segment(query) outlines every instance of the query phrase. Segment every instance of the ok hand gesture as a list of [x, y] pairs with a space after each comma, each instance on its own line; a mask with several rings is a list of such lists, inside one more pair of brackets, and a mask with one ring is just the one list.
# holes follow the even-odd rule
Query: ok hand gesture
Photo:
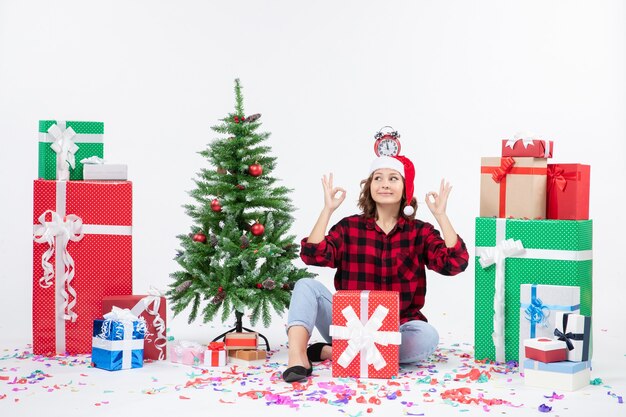
[[434, 216], [445, 215], [448, 197], [452, 188], [450, 184], [443, 179], [442, 179], [440, 184], [440, 188], [439, 193], [433, 192], [432, 191], [426, 194], [425, 200], [428, 207]]
[[330, 173], [328, 178], [324, 174], [322, 179], [322, 183], [324, 191], [324, 207], [332, 212], [341, 205], [344, 200], [346, 196], [346, 192], [343, 188], [339, 187], [333, 187], [333, 175], [334, 174]]

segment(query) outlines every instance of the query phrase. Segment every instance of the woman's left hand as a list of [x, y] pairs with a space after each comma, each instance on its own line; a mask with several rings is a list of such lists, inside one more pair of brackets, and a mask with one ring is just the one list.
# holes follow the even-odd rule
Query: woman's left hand
[[439, 193], [434, 192], [432, 191], [426, 194], [425, 201], [428, 207], [434, 216], [442, 215], [445, 214], [448, 197], [452, 188], [450, 184], [443, 179], [441, 181]]

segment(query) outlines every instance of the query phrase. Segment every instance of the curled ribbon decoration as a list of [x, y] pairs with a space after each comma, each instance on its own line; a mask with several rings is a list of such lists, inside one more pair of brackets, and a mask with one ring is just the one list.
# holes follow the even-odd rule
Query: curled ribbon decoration
[[103, 316], [104, 318], [100, 333], [97, 337], [104, 339], [108, 339], [111, 334], [112, 322], [120, 322], [125, 326], [117, 326], [114, 338], [116, 340], [123, 340], [125, 332], [126, 325], [129, 324], [131, 331], [133, 328], [133, 322], [138, 321], [137, 331], [145, 334], [145, 320], [143, 321], [135, 315], [128, 309], [122, 309], [113, 305], [111, 312], [107, 313]]
[[515, 134], [513, 139], [508, 139], [505, 146], [513, 149], [516, 142], [521, 141], [525, 149], [529, 146], [534, 146], [533, 140], [541, 140], [542, 139], [535, 137], [536, 136], [525, 132], [520, 132]]
[[515, 160], [511, 157], [502, 157], [500, 167], [495, 169], [492, 174], [492, 178], [496, 183], [500, 183], [512, 169], [514, 164], [515, 164]]
[[546, 306], [545, 306], [541, 300], [535, 297], [531, 301], [529, 306], [525, 310], [525, 317], [531, 324], [539, 324], [546, 328], [548, 324], [547, 319], [550, 314], [550, 309]]
[[505, 261], [507, 257], [515, 256], [524, 252], [523, 244], [520, 240], [508, 239], [500, 242], [496, 247], [486, 249], [479, 259], [479, 263], [483, 269], [495, 264], [496, 270], [495, 274], [494, 315], [493, 321], [494, 325], [494, 329], [492, 336], [494, 343], [497, 362], [505, 362], [504, 336], [505, 322], [504, 308], [505, 304]]
[[122, 321], [137, 321], [138, 319], [136, 315], [132, 313], [128, 308], [124, 309], [114, 306], [113, 305], [111, 312], [105, 314], [104, 317], [105, 320]]
[[[62, 251], [62, 255], [65, 277], [60, 277], [64, 281], [62, 289], [64, 320], [76, 321], [77, 315], [72, 310], [76, 303], [76, 292], [71, 285], [75, 272], [75, 266], [74, 261], [67, 249], [67, 245], [69, 241], [79, 241], [83, 238], [82, 225], [82, 219], [75, 215], [66, 215], [64, 219], [58, 214], [51, 210], [47, 210], [39, 216], [38, 220], [40, 224], [35, 229], [33, 237], [34, 241], [38, 243], [48, 243], [48, 248], [42, 256], [42, 266], [44, 273], [39, 282], [43, 288], [50, 288], [55, 274], [50, 259], [55, 251], [55, 237], [56, 239], [56, 244]], [[52, 221], [46, 221], [46, 214], [50, 214]], [[72, 300], [68, 301], [71, 295]]]
[[[157, 333], [154, 345], [159, 352], [159, 360], [163, 360], [165, 357], [165, 348], [167, 343], [167, 339], [165, 335], [166, 329], [165, 321], [159, 313], [161, 298], [165, 294], [151, 285], [148, 296], [141, 299], [137, 305], [132, 310], [133, 314], [139, 316], [144, 311], [145, 311], [154, 318], [152, 323]], [[146, 333], [146, 340], [151, 341], [150, 337], [151, 333]]]
[[62, 180], [67, 180], [69, 177], [69, 167], [75, 168], [75, 154], [78, 148], [73, 139], [76, 133], [71, 127], [61, 129], [58, 124], [54, 124], [48, 129], [48, 133], [54, 138], [54, 142], [50, 145], [57, 155], [57, 179]]
[[344, 339], [348, 339], [348, 345], [338, 360], [338, 364], [345, 368], [350, 364], [359, 353], [364, 356], [367, 364], [372, 364], [377, 371], [385, 367], [387, 363], [375, 344], [386, 346], [390, 344], [400, 345], [401, 341], [401, 336], [399, 332], [387, 331], [378, 331], [389, 311], [385, 306], [379, 305], [366, 323], [362, 323], [351, 305], [342, 310], [343, 315], [347, 321], [346, 326], [330, 325], [330, 334], [333, 338]]

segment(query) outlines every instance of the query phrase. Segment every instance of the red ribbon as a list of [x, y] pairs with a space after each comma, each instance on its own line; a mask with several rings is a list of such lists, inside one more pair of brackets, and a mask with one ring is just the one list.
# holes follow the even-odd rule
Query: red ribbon
[[218, 351], [223, 350], [225, 349], [225, 345], [224, 342], [210, 342], [208, 346], [208, 349], [214, 351]]
[[565, 191], [567, 185], [567, 181], [578, 181], [580, 178], [578, 170], [571, 171], [565, 172], [565, 169], [556, 165], [549, 165], [547, 173], [548, 181], [548, 192], [556, 185], [561, 191]]
[[481, 166], [481, 174], [491, 174], [493, 181], [500, 184], [499, 201], [499, 213], [498, 217], [502, 218], [506, 218], [506, 177], [508, 174], [525, 175], [546, 175], [546, 168], [526, 167], [514, 167], [515, 161], [513, 157], [501, 157], [500, 167]]
[[559, 194], [556, 188], [562, 192], [564, 192], [567, 186], [568, 181], [580, 181], [581, 177], [578, 166], [572, 171], [565, 171], [565, 169], [557, 164], [552, 165], [548, 165], [547, 178], [547, 218], [558, 219], [559, 217]]
[[511, 171], [514, 164], [515, 164], [515, 160], [511, 157], [506, 157], [501, 159], [499, 168], [495, 168], [492, 173], [492, 177], [495, 183], [499, 183], [504, 180], [507, 174]]

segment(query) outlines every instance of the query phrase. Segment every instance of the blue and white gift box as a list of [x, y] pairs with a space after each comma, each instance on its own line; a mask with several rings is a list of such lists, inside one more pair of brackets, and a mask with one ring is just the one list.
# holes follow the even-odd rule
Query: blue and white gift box
[[590, 379], [590, 362], [586, 361], [582, 362], [575, 362], [565, 361], [549, 363], [544, 363], [529, 359], [525, 359], [524, 364], [524, 381], [526, 385], [559, 390], [573, 391], [589, 385]]
[[135, 316], [127, 309], [113, 307], [112, 311], [104, 315], [104, 319], [98, 319], [94, 320], [92, 347], [92, 362], [94, 367], [111, 371], [143, 367], [144, 340], [146, 331], [146, 323]]
[[522, 368], [525, 364], [525, 353], [524, 340], [542, 337], [550, 338], [554, 338], [554, 330], [556, 327], [557, 312], [580, 313], [580, 287], [574, 286], [521, 284], [520, 289], [519, 362]]

